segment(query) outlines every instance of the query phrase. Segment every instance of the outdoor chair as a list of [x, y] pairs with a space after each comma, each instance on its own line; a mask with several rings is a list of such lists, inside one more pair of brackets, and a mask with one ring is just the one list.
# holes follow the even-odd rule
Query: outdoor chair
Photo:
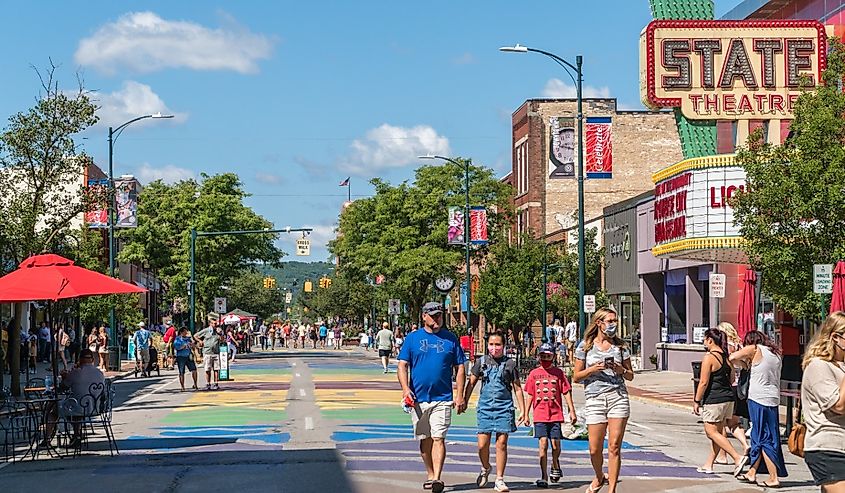
[[11, 397], [11, 393], [8, 388], [3, 388], [0, 392], [0, 431], [3, 435], [3, 453], [4, 460], [15, 459], [16, 455], [15, 449], [19, 439], [25, 436], [25, 428], [26, 420], [22, 419], [21, 414], [22, 410]]
[[89, 393], [83, 396], [78, 399], [79, 410], [80, 428], [83, 432], [82, 441], [87, 442], [88, 437], [84, 431], [89, 429], [92, 434], [95, 433], [95, 427], [102, 427], [106, 436], [111, 456], [120, 454], [113, 434], [112, 425], [112, 414], [115, 391], [110, 382], [106, 384], [94, 383], [89, 386]]

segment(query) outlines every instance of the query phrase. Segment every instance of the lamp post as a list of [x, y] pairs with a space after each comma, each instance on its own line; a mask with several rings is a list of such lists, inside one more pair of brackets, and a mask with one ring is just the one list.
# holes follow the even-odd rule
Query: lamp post
[[[585, 294], [585, 257], [584, 208], [584, 178], [583, 155], [584, 144], [583, 133], [583, 103], [582, 90], [583, 74], [582, 70], [583, 58], [580, 54], [576, 56], [576, 61], [575, 65], [552, 53], [516, 44], [512, 47], [501, 47], [499, 51], [520, 53], [533, 52], [542, 54], [552, 59], [565, 70], [575, 84], [576, 88], [578, 131], [578, 166], [577, 185], [578, 207], [578, 286], [579, 292], [578, 309], [579, 331], [582, 338], [585, 329], [586, 323], [583, 301]], [[545, 326], [545, 313], [543, 313], [543, 326]], [[575, 71], [575, 76], [571, 73], [570, 69]]]
[[464, 223], [464, 233], [465, 253], [466, 273], [467, 311], [467, 333], [472, 335], [472, 300], [471, 285], [470, 250], [470, 210], [469, 187], [469, 169], [471, 164], [471, 160], [465, 160], [463, 164], [453, 159], [447, 157], [436, 155], [419, 156], [420, 159], [437, 159], [446, 161], [456, 165], [464, 167], [465, 175], [465, 200]]
[[[108, 240], [109, 262], [109, 275], [115, 278], [115, 248], [114, 235], [116, 204], [116, 194], [113, 169], [113, 151], [114, 143], [124, 129], [135, 122], [149, 118], [160, 119], [166, 119], [173, 118], [173, 115], [163, 115], [159, 113], [144, 115], [130, 120], [114, 128], [110, 126], [108, 133], [108, 153], [109, 161], [108, 170], [109, 192], [108, 215]], [[116, 343], [117, 333], [115, 317], [115, 308], [112, 303], [109, 314], [109, 366], [113, 368], [119, 368], [119, 355], [120, 345]]]

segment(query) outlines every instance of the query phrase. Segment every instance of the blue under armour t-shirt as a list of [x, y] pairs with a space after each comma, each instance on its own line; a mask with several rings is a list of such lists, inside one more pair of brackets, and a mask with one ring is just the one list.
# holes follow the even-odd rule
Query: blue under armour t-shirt
[[430, 333], [421, 328], [407, 335], [402, 346], [398, 359], [408, 362], [410, 367], [410, 387], [418, 402], [453, 401], [452, 377], [452, 366], [461, 365], [467, 360], [456, 336], [444, 328], [434, 334]]

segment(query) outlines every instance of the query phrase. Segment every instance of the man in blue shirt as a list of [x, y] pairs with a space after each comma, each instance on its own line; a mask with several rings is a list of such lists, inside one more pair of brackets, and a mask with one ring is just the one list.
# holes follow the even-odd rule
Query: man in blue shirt
[[328, 329], [325, 322], [321, 322], [321, 324], [319, 328], [319, 336], [320, 344], [322, 349], [325, 349], [328, 331]]
[[[428, 475], [423, 489], [430, 489], [435, 493], [441, 493], [445, 487], [440, 478], [446, 454], [445, 439], [451, 420], [452, 408], [455, 402], [462, 403], [466, 377], [464, 363], [466, 359], [457, 337], [447, 330], [442, 328], [443, 310], [441, 303], [429, 302], [422, 308], [424, 328], [408, 333], [398, 357], [398, 378], [403, 390], [403, 401], [411, 410], [412, 422], [415, 436], [420, 440], [420, 450]], [[453, 369], [457, 371], [455, 395], [453, 397], [452, 375]]]
[[148, 376], [147, 369], [150, 359], [150, 351], [149, 353], [151, 334], [146, 328], [144, 321], [138, 323], [138, 328], [133, 336], [136, 350], [136, 366], [139, 362], [141, 365], [141, 373], [144, 377]]

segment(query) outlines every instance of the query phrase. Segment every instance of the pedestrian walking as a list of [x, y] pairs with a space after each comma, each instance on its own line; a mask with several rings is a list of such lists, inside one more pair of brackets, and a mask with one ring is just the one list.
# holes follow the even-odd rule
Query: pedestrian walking
[[37, 370], [37, 366], [36, 366], [39, 348], [38, 345], [38, 337], [37, 332], [34, 328], [30, 329], [30, 330], [26, 340], [28, 341], [28, 352], [29, 356], [28, 365], [28, 373], [36, 374]]
[[99, 345], [98, 347], [100, 363], [100, 367], [101, 371], [105, 373], [108, 369], [109, 349], [109, 338], [108, 331], [105, 326], [101, 326], [99, 332]]
[[[77, 336], [77, 332], [72, 325], [67, 328], [67, 331], [70, 341], [68, 348], [68, 359], [71, 364], [76, 364], [78, 360], [78, 356], [81, 348], [80, 342]], [[80, 328], [79, 334], [84, 334], [84, 330]]]
[[292, 331], [291, 322], [287, 319], [282, 327], [282, 331], [284, 339], [283, 344], [283, 348], [287, 349], [291, 347], [291, 345], [295, 346], [295, 341], [292, 341]]
[[388, 322], [384, 322], [381, 329], [376, 336], [376, 344], [382, 364], [384, 374], [388, 373], [389, 360], [392, 354], [395, 340], [393, 333], [390, 329]]
[[341, 349], [343, 340], [343, 332], [339, 324], [336, 324], [333, 330], [334, 334], [334, 349], [338, 350]]
[[[780, 402], [780, 380], [782, 360], [779, 348], [760, 331], [749, 331], [743, 339], [744, 347], [730, 356], [730, 362], [741, 362], [745, 367], [750, 368], [750, 374], [747, 403], [752, 426], [750, 450], [747, 454], [751, 465], [749, 471], [739, 478], [744, 481], [774, 488], [780, 486], [779, 477], [788, 477], [781, 448], [778, 409]], [[761, 468], [769, 473], [767, 481], [757, 483], [757, 475], [762, 463], [766, 464]]]
[[[556, 352], [551, 344], [546, 343], [541, 345], [538, 352], [539, 366], [531, 371], [526, 379], [525, 388], [531, 399], [530, 409], [533, 411], [534, 435], [538, 440], [541, 478], [534, 482], [538, 488], [547, 488], [550, 482], [557, 483], [563, 475], [559, 459], [561, 452], [562, 426], [564, 422], [563, 400], [566, 399], [571, 425], [577, 423], [577, 416], [572, 397], [571, 384], [562, 370], [554, 365]], [[551, 471], [547, 469], [548, 464], [547, 455], [550, 444], [552, 451], [552, 462]], [[565, 347], [561, 350], [566, 351]]]
[[574, 320], [570, 320], [566, 325], [564, 331], [565, 335], [566, 353], [566, 359], [570, 364], [574, 364], [574, 353], [578, 337], [578, 329], [577, 324]]
[[696, 470], [701, 473], [714, 474], [713, 465], [719, 449], [723, 449], [733, 460], [736, 465], [732, 475], [738, 476], [748, 461], [748, 457], [737, 452], [723, 433], [726, 421], [733, 415], [735, 397], [732, 385], [734, 378], [734, 370], [727, 361], [727, 346], [725, 333], [717, 329], [709, 329], [705, 332], [703, 344], [707, 352], [702, 361], [700, 379], [695, 395], [693, 413], [701, 416], [706, 436], [710, 439], [712, 448], [704, 464]]
[[298, 326], [298, 330], [297, 330], [299, 342], [299, 346], [301, 349], [305, 349], [305, 342], [307, 334], [307, 327], [300, 322]]
[[[463, 399], [458, 408], [458, 415], [466, 410], [475, 385], [481, 380], [481, 388], [477, 408], [477, 429], [478, 451], [482, 469], [475, 481], [478, 487], [484, 487], [488, 483], [491, 466], [489, 457], [492, 434], [496, 434], [495, 444], [496, 450], [496, 476], [493, 489], [498, 492], [510, 491], [504, 480], [508, 452], [507, 448], [509, 435], [517, 430], [517, 426], [525, 422], [527, 416], [522, 388], [515, 360], [507, 357], [504, 352], [505, 338], [501, 332], [494, 332], [488, 336], [488, 353], [476, 360], [469, 377]], [[518, 416], [514, 419], [514, 393], [516, 397]]]
[[226, 330], [226, 342], [228, 350], [228, 353], [227, 357], [229, 362], [235, 362], [238, 350], [233, 327]]
[[185, 375], [186, 369], [191, 371], [191, 375], [193, 380], [193, 384], [192, 389], [198, 390], [197, 379], [197, 367], [193, 359], [192, 352], [194, 345], [188, 328], [184, 327], [180, 330], [180, 334], [174, 338], [173, 347], [174, 347], [176, 363], [179, 374], [179, 379], [182, 391], [185, 391]]
[[269, 348], [271, 351], [275, 350], [276, 337], [277, 333], [277, 329], [275, 325], [271, 323], [271, 326], [267, 329], [269, 340]]
[[321, 322], [319, 328], [319, 340], [321, 349], [325, 349], [328, 335], [328, 328], [325, 322]]
[[[268, 329], [263, 320], [258, 330], [259, 342], [262, 351], [267, 350]], [[271, 324], [271, 328], [272, 326], [275, 324]]]
[[312, 345], [312, 349], [317, 349], [318, 334], [317, 327], [309, 323], [307, 327], [308, 329], [308, 337]]
[[833, 312], [826, 318], [818, 332], [807, 347], [802, 364], [803, 370], [801, 400], [806, 430], [803, 449], [804, 458], [817, 486], [820, 486], [823, 493], [842, 493], [845, 489], [845, 312]]
[[[409, 407], [415, 436], [420, 442], [420, 450], [427, 472], [427, 479], [423, 485], [423, 489], [431, 489], [433, 493], [441, 493], [445, 487], [441, 475], [446, 455], [445, 439], [451, 422], [452, 407], [457, 403], [463, 403], [463, 394], [466, 378], [464, 367], [465, 356], [455, 335], [442, 327], [443, 306], [436, 302], [428, 302], [422, 308], [425, 329], [410, 333], [399, 356], [398, 379], [403, 391], [403, 403]], [[453, 392], [451, 376], [453, 371], [457, 371], [455, 396]]]
[[219, 352], [220, 344], [224, 343], [223, 338], [222, 329], [211, 324], [192, 336], [202, 350], [203, 360], [203, 364], [206, 375], [206, 390], [212, 390], [212, 383], [214, 390], [219, 390], [219, 385], [218, 380], [219, 376], [217, 370], [219, 370]]
[[56, 337], [58, 345], [58, 354], [63, 366], [63, 369], [66, 370], [68, 365], [67, 362], [67, 349], [70, 344], [70, 338], [64, 326], [65, 325], [60, 325], [57, 332]]
[[146, 327], [144, 321], [138, 323], [138, 328], [132, 336], [134, 341], [135, 349], [136, 371], [139, 369], [143, 378], [149, 376], [147, 371], [150, 361], [150, 347], [151, 333]]
[[[732, 386], [736, 397], [733, 414], [731, 417], [726, 420], [726, 424], [723, 435], [727, 436], [728, 432], [739, 441], [743, 451], [747, 456], [749, 447], [745, 431], [742, 426], [741, 418], [749, 419], [748, 405], [747, 398], [742, 398], [737, 391], [740, 372], [736, 371], [737, 367], [747, 369], [747, 365], [732, 358], [733, 354], [742, 349], [743, 345], [733, 325], [728, 322], [722, 322], [716, 327], [720, 330], [725, 333], [727, 342], [727, 355], [735, 370], [735, 376]], [[726, 452], [720, 449], [714, 464], [728, 465], [727, 456]]]
[[[575, 366], [573, 380], [577, 383], [583, 382], [585, 391], [585, 419], [589, 435], [589, 450], [595, 477], [587, 489], [588, 493], [595, 493], [607, 482], [609, 493], [615, 493], [621, 465], [621, 447], [630, 413], [630, 402], [625, 382], [634, 379], [629, 350], [617, 332], [618, 322], [617, 313], [612, 309], [604, 307], [597, 310], [585, 332], [584, 339], [575, 350]], [[603, 474], [603, 445], [607, 435], [608, 475]]]
[[165, 365], [166, 369], [173, 369], [175, 361], [175, 353], [174, 344], [175, 340], [178, 335], [175, 326], [171, 324], [169, 324], [162, 338], [165, 345]]

